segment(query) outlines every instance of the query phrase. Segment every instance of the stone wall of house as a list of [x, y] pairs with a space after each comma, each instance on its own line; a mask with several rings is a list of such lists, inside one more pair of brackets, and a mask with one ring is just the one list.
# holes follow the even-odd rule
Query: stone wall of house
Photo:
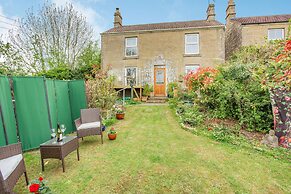
[[[124, 84], [124, 71], [125, 67], [138, 67], [138, 83], [142, 86], [143, 77], [146, 72], [153, 73], [149, 69], [156, 65], [165, 65], [169, 71], [168, 74], [171, 74], [170, 81], [177, 79], [179, 75], [184, 75], [185, 71], [185, 65], [191, 64], [195, 64], [203, 66], [214, 66], [223, 63], [225, 58], [225, 31], [223, 27], [201, 28], [182, 30], [137, 32], [109, 34], [101, 34], [102, 56], [102, 66], [111, 65], [113, 69], [111, 73], [117, 77], [117, 84], [121, 86]], [[186, 33], [199, 33], [200, 37], [200, 55], [190, 56], [185, 55], [185, 45], [184, 41]], [[138, 37], [138, 57], [132, 58], [125, 58], [125, 37]]]
[[288, 32], [288, 22], [284, 22], [286, 23], [277, 23], [261, 24], [243, 25], [242, 30], [242, 46], [246, 46], [259, 44], [260, 45], [264, 44], [267, 40], [268, 36], [268, 29], [277, 28], [284, 28], [285, 30], [285, 36], [287, 36]]
[[237, 22], [230, 22], [226, 25], [225, 42], [225, 55], [226, 59], [230, 59], [229, 58], [235, 50], [236, 50], [241, 47], [242, 43], [242, 35], [241, 30], [242, 26]]

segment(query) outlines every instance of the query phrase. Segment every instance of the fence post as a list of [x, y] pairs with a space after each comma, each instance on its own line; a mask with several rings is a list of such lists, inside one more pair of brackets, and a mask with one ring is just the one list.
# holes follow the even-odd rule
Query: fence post
[[16, 130], [18, 141], [21, 142], [20, 134], [19, 131], [19, 127], [17, 115], [15, 100], [15, 95], [13, 83], [13, 78], [11, 77], [9, 77], [9, 80], [11, 95], [13, 108], [14, 114], [16, 125]]
[[5, 138], [6, 145], [8, 145], [8, 138], [5, 124], [3, 115], [1, 103], [0, 106], [0, 114], [3, 127]]
[[45, 77], [43, 78], [44, 82], [45, 96], [48, 112], [48, 116], [50, 128], [51, 130], [53, 128], [51, 118], [50, 107], [48, 97], [48, 93], [46, 81], [46, 78]]

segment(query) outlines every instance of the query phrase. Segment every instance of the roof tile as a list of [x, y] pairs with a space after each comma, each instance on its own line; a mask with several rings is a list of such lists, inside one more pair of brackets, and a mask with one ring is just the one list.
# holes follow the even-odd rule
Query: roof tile
[[231, 20], [239, 22], [242, 24], [254, 24], [269, 23], [273, 23], [288, 22], [291, 18], [291, 14], [286, 14], [284, 15], [280, 15], [264, 16], [248, 17], [234, 18]]
[[129, 25], [118, 27], [112, 28], [104, 32], [105, 33], [118, 33], [122, 32], [141, 31], [148, 31], [159, 30], [178, 29], [183, 29], [199, 27], [207, 27], [220, 26], [224, 26], [223, 24], [217, 21], [198, 20], [195, 20], [191, 21], [174, 22], [158, 23], [145, 24], [135, 25]]

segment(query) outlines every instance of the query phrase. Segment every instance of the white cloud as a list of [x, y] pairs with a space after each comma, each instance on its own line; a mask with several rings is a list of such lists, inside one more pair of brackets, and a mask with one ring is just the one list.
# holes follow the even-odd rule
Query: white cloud
[[18, 17], [14, 16], [9, 16], [5, 14], [2, 6], [0, 4], [0, 39], [4, 41], [8, 41], [9, 31], [10, 30], [16, 30], [18, 25], [18, 21], [17, 23]]
[[[52, 0], [52, 2], [56, 4], [58, 6], [64, 6], [67, 4], [65, 3], [70, 3], [73, 5], [74, 9], [80, 13], [85, 17], [86, 17], [87, 22], [93, 27], [94, 33], [94, 38], [96, 39], [100, 39], [100, 33], [104, 31], [106, 27], [106, 22], [104, 18], [97, 12], [92, 8], [81, 3], [81, 0]], [[103, 0], [91, 0], [89, 1], [98, 2]]]

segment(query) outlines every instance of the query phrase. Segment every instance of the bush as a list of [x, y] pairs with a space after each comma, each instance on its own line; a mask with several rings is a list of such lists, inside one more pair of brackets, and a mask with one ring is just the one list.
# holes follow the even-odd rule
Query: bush
[[170, 82], [167, 87], [167, 93], [170, 98], [173, 98], [174, 96], [174, 89], [178, 89], [178, 83], [176, 82]]
[[204, 118], [203, 114], [200, 112], [199, 107], [195, 106], [193, 106], [189, 104], [183, 102], [179, 102], [177, 105], [177, 112], [180, 116], [182, 123], [188, 126], [193, 127], [200, 125], [203, 122]]
[[112, 118], [104, 119], [102, 121], [104, 126], [108, 127], [111, 126], [117, 122], [117, 119], [114, 117], [110, 117]]
[[86, 83], [86, 87], [88, 102], [89, 107], [92, 108], [98, 107], [102, 109], [101, 110], [105, 112], [106, 111], [111, 110], [117, 99], [117, 94], [115, 90], [114, 89], [114, 80], [115, 78], [111, 76], [108, 76], [108, 70], [103, 71], [98, 69], [94, 71], [95, 77], [94, 79], [89, 79]]
[[224, 119], [227, 118], [232, 118], [238, 120], [242, 126], [252, 131], [266, 131], [270, 129], [272, 125], [272, 112], [269, 93], [268, 91], [262, 88], [260, 82], [253, 78], [251, 70], [254, 65], [246, 65], [230, 64], [226, 67], [220, 68], [219, 73], [214, 82], [206, 89], [201, 91], [201, 104], [212, 113], [213, 117]]
[[218, 127], [214, 127], [211, 131], [212, 133], [210, 135], [211, 138], [217, 141], [231, 143], [233, 144], [238, 140], [239, 136], [239, 129], [233, 129], [222, 126], [216, 126]]

